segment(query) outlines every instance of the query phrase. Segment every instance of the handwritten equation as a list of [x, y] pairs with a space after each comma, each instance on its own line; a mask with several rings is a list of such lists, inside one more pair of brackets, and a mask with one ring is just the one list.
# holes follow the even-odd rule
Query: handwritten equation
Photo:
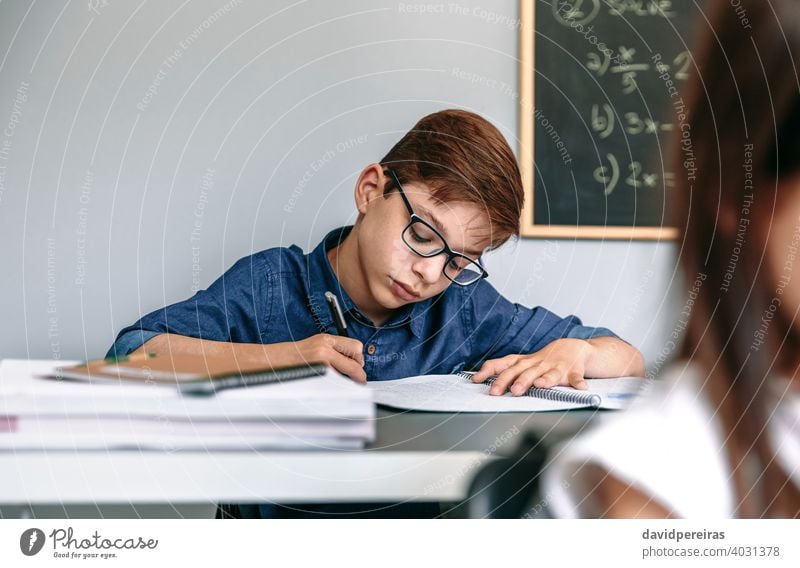
[[620, 17], [650, 17], [655, 16], [667, 18], [675, 18], [672, 0], [552, 0], [552, 9], [555, 17], [563, 26], [573, 26], [577, 24], [587, 25], [595, 20], [603, 7], [607, 7], [609, 15]]
[[642, 134], [657, 134], [661, 132], [670, 132], [674, 130], [674, 124], [670, 122], [660, 122], [648, 116], [641, 117], [638, 112], [625, 112], [622, 117], [618, 117], [617, 112], [608, 103], [592, 104], [590, 124], [593, 131], [598, 133], [599, 138], [604, 139], [609, 137], [615, 130], [618, 120], [626, 134], [632, 136]]
[[[658, 74], [671, 73], [676, 80], [685, 81], [689, 76], [689, 70], [692, 60], [690, 51], [681, 51], [671, 59], [671, 65], [659, 60], [655, 63], [636, 61], [636, 49], [619, 46], [617, 54], [613, 56], [608, 49], [600, 53], [592, 52], [587, 54], [586, 68], [598, 77], [617, 74], [621, 75], [622, 95], [628, 95], [638, 90], [637, 77], [639, 73], [654, 71]], [[675, 126], [671, 121], [660, 121], [650, 116], [633, 111], [620, 113], [608, 103], [596, 103], [591, 105], [590, 126], [600, 139], [607, 139], [619, 128], [626, 136], [655, 135], [674, 132]], [[674, 186], [674, 174], [670, 172], [657, 173], [644, 171], [641, 161], [631, 160], [623, 169], [613, 153], [606, 153], [606, 163], [594, 168], [593, 177], [596, 182], [603, 184], [603, 193], [606, 197], [612, 194], [620, 182], [634, 189], [662, 188], [666, 190]]]
[[[683, 131], [667, 103], [679, 96], [680, 85], [689, 79], [694, 68], [692, 53], [680, 38], [689, 36], [694, 12], [686, 4], [667, 0], [550, 0], [549, 8], [555, 21], [537, 28], [553, 42], [553, 48], [545, 40], [536, 61], [550, 80], [560, 87], [557, 93], [544, 86], [538, 100], [555, 108], [566, 96], [576, 111], [574, 117], [565, 117], [561, 129], [563, 136], [581, 148], [581, 162], [588, 165], [580, 174], [579, 187], [585, 187], [593, 196], [615, 197], [604, 204], [618, 214], [631, 210], [638, 223], [667, 198], [666, 193], [676, 186], [680, 173], [669, 171], [663, 160], [663, 152]], [[642, 208], [630, 208], [630, 204], [641, 198]], [[571, 56], [570, 61], [563, 59], [564, 50]]]
[[620, 75], [622, 93], [626, 95], [633, 93], [638, 90], [637, 78], [639, 73], [653, 70], [659, 74], [672, 72], [674, 79], [684, 82], [689, 76], [689, 71], [692, 63], [691, 54], [688, 50], [678, 53], [672, 60], [672, 65], [661, 62], [654, 64], [647, 62], [639, 62], [635, 61], [636, 49], [620, 45], [616, 54], [609, 49], [605, 49], [600, 52], [587, 52], [586, 68], [598, 78], [608, 75]]
[[[626, 95], [638, 90], [637, 77], [638, 73], [654, 71], [660, 75], [671, 73], [676, 80], [684, 81], [688, 78], [691, 61], [690, 51], [682, 51], [672, 58], [671, 65], [660, 60], [654, 63], [646, 62], [635, 62], [636, 49], [619, 46], [618, 56], [610, 56], [608, 51], [602, 53], [588, 52], [586, 67], [598, 77], [602, 77], [608, 74], [622, 74], [622, 94]], [[618, 129], [627, 136], [651, 135], [656, 136], [661, 133], [671, 133], [676, 129], [673, 122], [657, 120], [651, 116], [632, 111], [620, 113], [609, 103], [596, 103], [591, 105], [589, 125], [601, 140], [609, 138]], [[613, 153], [607, 153], [606, 163], [597, 167], [593, 173], [594, 181], [603, 184], [603, 192], [605, 196], [611, 195], [622, 179], [623, 183], [635, 189], [662, 187], [666, 189], [674, 186], [674, 174], [667, 172], [661, 174], [645, 172], [640, 161], [633, 160], [627, 164], [624, 179], [622, 169]]]
[[661, 188], [665, 189], [674, 187], [675, 177], [673, 172], [645, 172], [640, 161], [631, 161], [627, 165], [624, 179], [620, 163], [613, 153], [607, 153], [605, 163], [594, 169], [593, 177], [596, 182], [603, 184], [603, 194], [607, 196], [611, 195], [621, 181], [626, 185], [634, 189], [652, 189]]

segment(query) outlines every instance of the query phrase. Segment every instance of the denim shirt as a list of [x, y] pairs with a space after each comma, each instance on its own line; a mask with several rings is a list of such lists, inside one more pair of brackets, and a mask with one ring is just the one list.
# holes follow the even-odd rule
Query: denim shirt
[[507, 300], [484, 279], [467, 286], [451, 285], [437, 296], [401, 307], [382, 326], [375, 326], [356, 306], [341, 286], [325, 253], [343, 240], [353, 227], [343, 227], [330, 232], [310, 254], [304, 254], [299, 247], [271, 248], [240, 259], [207, 289], [198, 292], [191, 298], [151, 312], [132, 325], [121, 330], [107, 356], [128, 354], [156, 335], [167, 333], [218, 341], [267, 344], [299, 341], [320, 333], [336, 334], [336, 328], [324, 297], [326, 290], [336, 294], [346, 318], [349, 336], [363, 342], [366, 376], [371, 382], [425, 374], [445, 374], [478, 369], [485, 360], [512, 354], [534, 353], [558, 338], [590, 338], [615, 335], [605, 328], [584, 326], [575, 315], [562, 318], [541, 307], [531, 309]]

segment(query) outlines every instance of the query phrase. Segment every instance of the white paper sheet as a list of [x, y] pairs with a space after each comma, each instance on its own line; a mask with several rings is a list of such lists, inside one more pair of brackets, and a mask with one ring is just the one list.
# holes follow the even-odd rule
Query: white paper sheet
[[[586, 408], [586, 405], [545, 400], [528, 396], [515, 397], [509, 393], [503, 396], [488, 395], [489, 386], [472, 383], [469, 379], [454, 375], [428, 375], [395, 380], [371, 382], [367, 384], [375, 393], [375, 402], [400, 409], [451, 412], [524, 412], [553, 411]], [[625, 408], [642, 390], [649, 381], [636, 377], [623, 377], [608, 379], [588, 379], [589, 392], [601, 395], [601, 408], [614, 409]], [[567, 387], [556, 387], [556, 389], [566, 391], [576, 391]]]
[[153, 416], [238, 419], [250, 417], [255, 418], [370, 418], [374, 416], [372, 392], [331, 370], [325, 376], [289, 381], [283, 383], [224, 390], [212, 396], [183, 396], [175, 388], [154, 384], [93, 384], [76, 381], [45, 379], [37, 376], [51, 372], [55, 366], [71, 364], [69, 361], [7, 359], [0, 361], [0, 414], [8, 416], [54, 414], [69, 416], [80, 414], [123, 414], [127, 416]]
[[37, 377], [68, 361], [4, 360], [0, 362], [0, 450], [105, 450], [131, 448], [164, 450], [331, 449], [357, 449], [375, 438], [374, 406], [371, 391], [332, 371], [324, 376], [290, 381], [284, 383], [225, 390], [213, 396], [183, 396], [174, 388], [162, 385], [94, 384]]

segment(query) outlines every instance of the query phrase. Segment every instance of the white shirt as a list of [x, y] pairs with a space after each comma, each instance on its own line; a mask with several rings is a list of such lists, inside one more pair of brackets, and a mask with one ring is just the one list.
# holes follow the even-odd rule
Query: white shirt
[[[731, 518], [735, 516], [735, 494], [721, 426], [701, 388], [704, 375], [698, 367], [684, 364], [670, 367], [648, 397], [628, 410], [603, 417], [597, 427], [555, 449], [549, 465], [544, 472], [542, 493], [555, 517], [579, 518], [598, 514], [587, 509], [584, 499], [591, 488], [583, 477], [586, 463], [596, 465], [655, 500], [674, 515], [683, 518]], [[774, 381], [777, 402], [768, 426], [768, 440], [777, 453], [777, 461], [794, 483], [800, 486], [800, 395], [788, 388], [787, 381]]]

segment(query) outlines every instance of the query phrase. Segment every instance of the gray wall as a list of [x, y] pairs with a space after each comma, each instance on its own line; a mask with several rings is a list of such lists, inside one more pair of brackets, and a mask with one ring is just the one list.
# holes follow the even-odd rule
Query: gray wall
[[[513, 92], [517, 85], [517, 0], [433, 4], [444, 13], [410, 14], [408, 4], [385, 1], [253, 1], [131, 2], [84, 0], [72, 3], [9, 1], [0, 2], [0, 267], [0, 357], [81, 358], [103, 355], [119, 329], [154, 308], [188, 297], [197, 287], [205, 287], [237, 259], [262, 248], [297, 243], [308, 250], [332, 227], [353, 221], [353, 183], [363, 166], [378, 159], [420, 116], [445, 107], [463, 107], [488, 117], [517, 146], [517, 110]], [[660, 352], [671, 323], [667, 288], [673, 277], [671, 245], [642, 242], [525, 240], [508, 246], [487, 259], [493, 282], [512, 299], [582, 316], [587, 323], [607, 325], [642, 348], [651, 363]], [[464, 76], [486, 79], [474, 84]]]

